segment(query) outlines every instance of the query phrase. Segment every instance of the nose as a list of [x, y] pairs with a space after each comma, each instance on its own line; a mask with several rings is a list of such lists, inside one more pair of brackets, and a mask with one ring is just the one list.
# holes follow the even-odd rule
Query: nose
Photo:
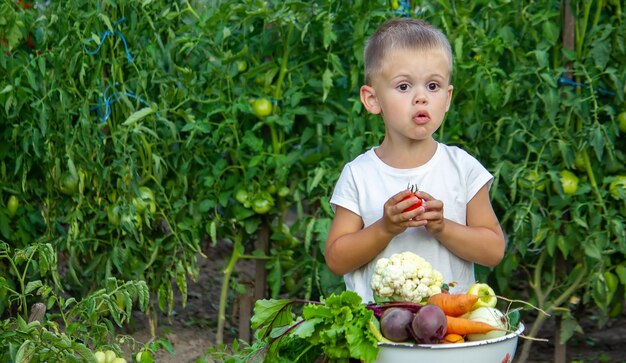
[[427, 96], [425, 91], [424, 90], [420, 90], [418, 89], [415, 94], [414, 97], [414, 101], [413, 99], [414, 104], [426, 103], [427, 101]]

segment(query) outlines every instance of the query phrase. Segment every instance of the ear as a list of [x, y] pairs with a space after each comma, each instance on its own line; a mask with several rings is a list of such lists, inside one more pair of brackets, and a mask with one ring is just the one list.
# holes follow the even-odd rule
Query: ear
[[374, 88], [368, 85], [363, 85], [360, 89], [360, 98], [362, 103], [368, 112], [373, 114], [377, 114], [381, 113], [381, 108], [377, 99]]
[[451, 104], [452, 97], [453, 91], [453, 85], [449, 85], [448, 87], [447, 94], [448, 92], [447, 100], [446, 111], [447, 113]]

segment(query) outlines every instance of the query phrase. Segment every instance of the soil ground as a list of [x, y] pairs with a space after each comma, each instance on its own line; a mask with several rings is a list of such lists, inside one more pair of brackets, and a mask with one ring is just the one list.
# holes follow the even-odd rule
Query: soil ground
[[[182, 309], [180, 296], [176, 296], [175, 313], [169, 319], [164, 316], [159, 318], [155, 339], [167, 339], [174, 349], [173, 354], [162, 350], [155, 356], [157, 363], [196, 363], [200, 357], [207, 359], [206, 350], [214, 345], [222, 273], [222, 269], [231, 252], [212, 249], [205, 252], [208, 257], [199, 259], [200, 275], [197, 281], [188, 283], [189, 292], [186, 307]], [[568, 363], [626, 363], [626, 311], [620, 318], [600, 328], [591, 318], [581, 321], [585, 334], [576, 334], [568, 344], [566, 348]], [[554, 321], [549, 319], [540, 332], [538, 338], [546, 338], [550, 342], [533, 342], [528, 363], [545, 363], [554, 362]], [[140, 343], [145, 343], [154, 339], [144, 315], [137, 311], [129, 334]], [[240, 261], [237, 266], [237, 273], [241, 281], [253, 281], [255, 264], [248, 261]], [[227, 311], [225, 335], [224, 340], [228, 342], [237, 337], [237, 316]], [[519, 341], [517, 352], [517, 358], [522, 348], [523, 340]], [[533, 322], [526, 322], [528, 332]]]

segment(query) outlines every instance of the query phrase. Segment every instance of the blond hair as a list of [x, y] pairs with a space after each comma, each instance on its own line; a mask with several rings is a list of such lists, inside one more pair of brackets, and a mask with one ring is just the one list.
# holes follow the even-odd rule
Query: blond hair
[[450, 65], [449, 69], [450, 71], [449, 76], [452, 77], [452, 61], [453, 57], [450, 44], [446, 36], [440, 30], [420, 19], [408, 18], [396, 18], [388, 21], [381, 25], [369, 39], [366, 44], [364, 52], [365, 74], [365, 83], [370, 84], [373, 76], [380, 71], [384, 59], [392, 50], [403, 49], [429, 50], [438, 49], [442, 50], [449, 60]]

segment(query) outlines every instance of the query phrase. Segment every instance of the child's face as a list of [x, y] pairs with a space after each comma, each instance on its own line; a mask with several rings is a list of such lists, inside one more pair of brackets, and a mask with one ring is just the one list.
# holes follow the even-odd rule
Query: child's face
[[380, 70], [372, 79], [371, 85], [362, 87], [361, 94], [362, 101], [369, 112], [382, 114], [389, 136], [394, 137], [406, 138], [417, 141], [431, 138], [433, 134], [440, 126], [449, 107], [453, 88], [450, 84], [450, 63], [444, 52], [438, 49], [428, 50], [399, 49], [390, 52], [383, 62]]

